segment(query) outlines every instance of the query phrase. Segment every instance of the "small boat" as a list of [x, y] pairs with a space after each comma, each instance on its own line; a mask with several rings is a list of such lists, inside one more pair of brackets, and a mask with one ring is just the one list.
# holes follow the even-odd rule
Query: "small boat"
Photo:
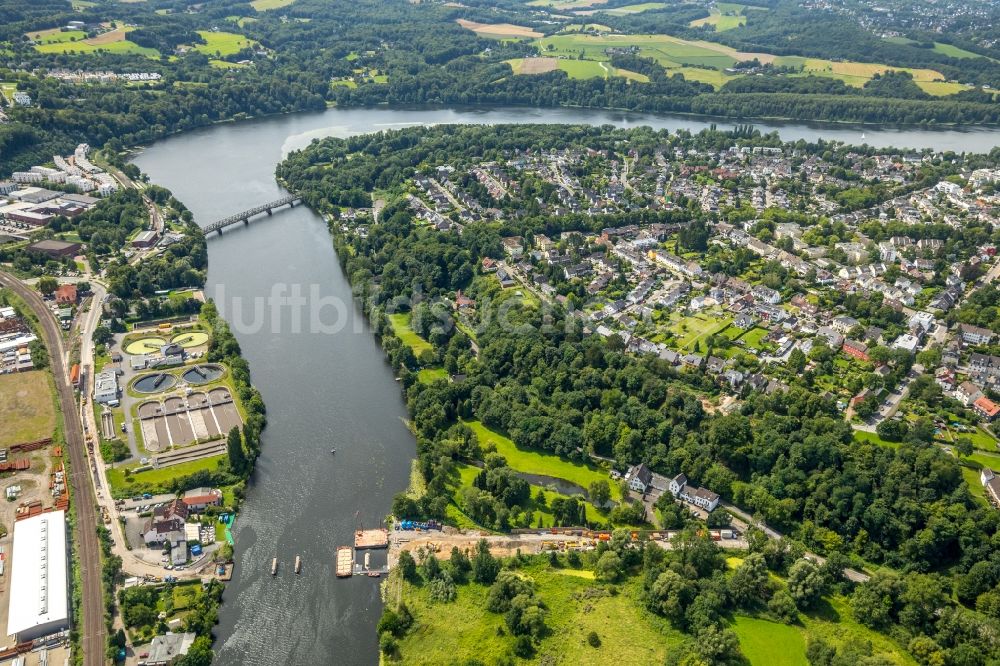
[[276, 557], [272, 559], [271, 570], [271, 575], [274, 576], [276, 575], [278, 567], [278, 560]]
[[861, 136], [861, 140], [865, 140], [866, 138], [866, 136], [864, 132], [862, 132]]
[[335, 454], [336, 453], [336, 449], [334, 448], [335, 449], [331, 449], [330, 452], [331, 454]]
[[298, 574], [301, 572], [301, 557], [297, 555], [295, 559], [294, 570], [295, 573]]

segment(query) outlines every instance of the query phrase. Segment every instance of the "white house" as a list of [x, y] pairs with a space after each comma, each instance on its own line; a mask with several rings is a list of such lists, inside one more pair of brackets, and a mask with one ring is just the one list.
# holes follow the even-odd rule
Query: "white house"
[[719, 495], [706, 489], [688, 485], [686, 475], [679, 474], [671, 479], [668, 485], [668, 489], [674, 497], [699, 507], [708, 512], [712, 511], [717, 507], [720, 500]]
[[632, 491], [644, 494], [648, 489], [652, 481], [652, 473], [644, 464], [640, 463], [639, 465], [630, 467], [625, 476], [625, 479]]

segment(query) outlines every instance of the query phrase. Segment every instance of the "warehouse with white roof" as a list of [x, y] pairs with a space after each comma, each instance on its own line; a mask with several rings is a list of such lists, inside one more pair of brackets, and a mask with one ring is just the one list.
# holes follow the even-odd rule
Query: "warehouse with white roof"
[[14, 523], [13, 546], [10, 561], [10, 599], [7, 634], [15, 636], [19, 644], [69, 628], [68, 558], [65, 511], [56, 511], [40, 514]]

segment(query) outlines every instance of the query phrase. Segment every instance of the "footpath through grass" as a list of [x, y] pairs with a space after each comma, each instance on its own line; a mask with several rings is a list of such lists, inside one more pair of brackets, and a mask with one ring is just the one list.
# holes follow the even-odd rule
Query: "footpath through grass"
[[[529, 474], [534, 474], [563, 479], [586, 489], [595, 481], [609, 481], [609, 476], [607, 472], [593, 464], [570, 461], [551, 454], [518, 448], [509, 438], [493, 431], [478, 421], [465, 422], [476, 435], [481, 446], [493, 445], [498, 453], [506, 459], [508, 466], [517, 471]], [[611, 483], [611, 494], [613, 500], [621, 500], [621, 494], [617, 484]]]

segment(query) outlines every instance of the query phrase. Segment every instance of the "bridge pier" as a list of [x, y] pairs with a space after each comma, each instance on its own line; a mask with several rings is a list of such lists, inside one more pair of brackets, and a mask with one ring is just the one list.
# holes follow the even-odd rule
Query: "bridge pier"
[[248, 219], [243, 219], [242, 221], [245, 226], [247, 226], [249, 221]]
[[270, 216], [273, 214], [271, 208], [267, 208], [266, 211], [267, 215]]

